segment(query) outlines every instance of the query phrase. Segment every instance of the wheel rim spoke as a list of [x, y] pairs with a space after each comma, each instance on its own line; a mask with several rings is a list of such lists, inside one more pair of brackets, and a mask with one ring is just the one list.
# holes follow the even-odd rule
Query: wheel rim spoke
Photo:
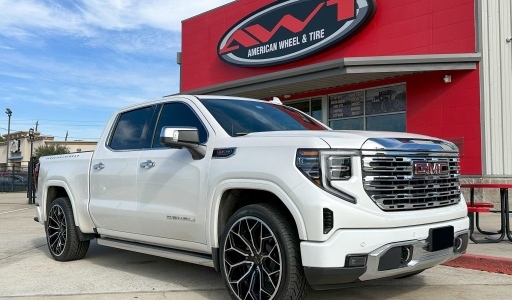
[[47, 237], [50, 251], [56, 256], [60, 256], [64, 250], [66, 245], [67, 235], [67, 227], [66, 218], [64, 212], [60, 206], [56, 205], [50, 209], [48, 216]]
[[277, 292], [281, 281], [282, 267], [281, 247], [271, 229], [260, 219], [253, 217], [246, 217], [237, 221], [230, 229], [224, 243], [224, 265], [226, 278], [233, 293], [241, 300], [247, 299], [262, 300], [268, 300], [273, 298]]

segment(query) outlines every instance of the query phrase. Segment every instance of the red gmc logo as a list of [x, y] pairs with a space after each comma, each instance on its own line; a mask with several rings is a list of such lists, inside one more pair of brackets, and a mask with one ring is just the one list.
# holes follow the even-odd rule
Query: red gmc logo
[[446, 163], [415, 163], [414, 166], [414, 175], [445, 175], [449, 174], [449, 165]]

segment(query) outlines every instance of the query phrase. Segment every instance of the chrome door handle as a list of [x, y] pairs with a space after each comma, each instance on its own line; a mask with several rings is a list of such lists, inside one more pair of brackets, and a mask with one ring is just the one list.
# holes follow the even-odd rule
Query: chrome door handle
[[147, 169], [151, 168], [155, 166], [155, 163], [150, 160], [148, 160], [148, 161], [140, 163], [140, 167], [143, 168]]
[[98, 164], [93, 165], [93, 169], [98, 170], [104, 169], [105, 167], [106, 166], [102, 163], [98, 163]]

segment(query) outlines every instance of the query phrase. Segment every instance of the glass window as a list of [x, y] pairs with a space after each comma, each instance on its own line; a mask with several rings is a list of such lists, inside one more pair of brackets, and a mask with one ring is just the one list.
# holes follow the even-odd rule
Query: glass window
[[121, 114], [109, 145], [113, 150], [128, 150], [141, 149], [141, 140], [146, 134], [148, 125], [148, 122], [152, 115], [154, 107], [150, 106], [145, 108], [139, 109]]
[[326, 129], [307, 115], [296, 111], [284, 105], [275, 105], [267, 102], [220, 99], [200, 99], [203, 104], [210, 112], [227, 133], [234, 137], [248, 134], [254, 132], [278, 131], [301, 130], [324, 130]]
[[351, 119], [348, 119], [331, 121], [330, 123], [330, 127], [335, 130], [364, 130], [364, 118], [355, 118]]
[[311, 116], [317, 120], [321, 122], [322, 122], [322, 98], [312, 98], [314, 99], [298, 102], [293, 103], [287, 104], [289, 103], [283, 103], [286, 105], [297, 109]]
[[310, 105], [309, 100], [307, 101], [305, 101], [288, 104], [286, 102], [285, 105], [295, 108], [309, 115], [311, 115], [310, 110]]
[[388, 86], [365, 90], [356, 91], [333, 95], [329, 95], [329, 114], [330, 124], [333, 129], [342, 130], [361, 130], [384, 131], [391, 131], [406, 132], [406, 84], [399, 84], [401, 85]]
[[400, 112], [406, 110], [406, 88], [405, 84], [403, 85], [394, 86], [372, 89], [366, 91], [366, 115], [371, 115], [387, 113]]
[[399, 113], [401, 114], [396, 114], [376, 116], [367, 117], [366, 122], [366, 130], [375, 131], [383, 131], [406, 132], [406, 117], [404, 113]]
[[204, 126], [198, 117], [192, 109], [186, 104], [177, 102], [178, 103], [171, 103], [164, 105], [159, 118], [158, 123], [156, 127], [155, 134], [153, 142], [153, 148], [160, 148], [165, 146], [161, 145], [159, 141], [161, 132], [163, 127], [189, 127], [198, 128], [199, 138], [201, 144], [206, 143], [207, 139], [207, 132]]
[[322, 121], [322, 99], [320, 98], [315, 98], [311, 100], [311, 116], [317, 120]]

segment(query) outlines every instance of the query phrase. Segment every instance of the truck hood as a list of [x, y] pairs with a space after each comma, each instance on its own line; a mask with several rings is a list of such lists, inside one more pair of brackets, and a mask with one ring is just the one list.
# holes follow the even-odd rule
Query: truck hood
[[408, 133], [392, 132], [358, 131], [337, 131], [333, 130], [317, 131], [279, 131], [250, 133], [243, 138], [258, 137], [304, 137], [319, 138], [326, 142], [331, 148], [342, 149], [359, 149], [368, 150], [389, 149], [409, 151], [420, 150], [458, 152], [457, 148], [453, 143], [429, 136]]

